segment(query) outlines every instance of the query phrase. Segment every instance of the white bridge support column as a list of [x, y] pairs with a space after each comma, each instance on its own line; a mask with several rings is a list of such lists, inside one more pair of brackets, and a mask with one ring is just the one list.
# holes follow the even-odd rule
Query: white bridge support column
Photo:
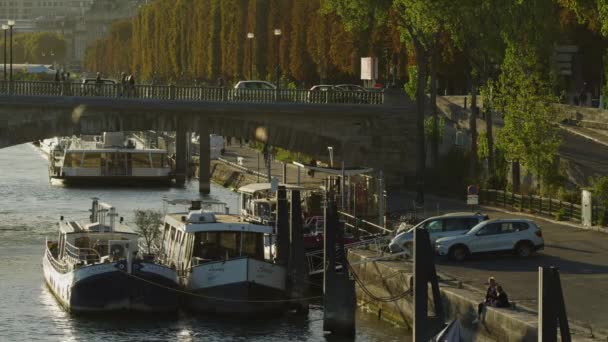
[[199, 192], [203, 194], [210, 194], [210, 138], [209, 133], [208, 126], [203, 120], [199, 120], [199, 144], [200, 148], [199, 155]]
[[182, 185], [185, 183], [186, 173], [186, 162], [187, 137], [185, 123], [180, 120], [176, 131], [176, 135], [175, 148], [176, 152], [175, 161], [175, 180], [178, 185]]

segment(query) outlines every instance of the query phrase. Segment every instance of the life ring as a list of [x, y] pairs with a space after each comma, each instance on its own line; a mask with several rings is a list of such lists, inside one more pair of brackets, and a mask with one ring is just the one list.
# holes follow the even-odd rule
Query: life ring
[[125, 265], [123, 263], [119, 263], [121, 264], [118, 264], [118, 268], [121, 270], [124, 270], [125, 269]]

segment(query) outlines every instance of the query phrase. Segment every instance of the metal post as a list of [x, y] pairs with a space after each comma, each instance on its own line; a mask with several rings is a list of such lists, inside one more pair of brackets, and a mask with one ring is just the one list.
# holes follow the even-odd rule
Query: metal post
[[175, 177], [177, 185], [182, 185], [185, 183], [186, 167], [186, 159], [187, 137], [185, 124], [182, 119], [178, 119], [176, 134], [175, 145], [176, 154], [175, 167]]
[[4, 65], [3, 71], [4, 81], [6, 81], [7, 77], [7, 34], [7, 29], [4, 28], [5, 27], [3, 24], [4, 37], [4, 52], [3, 67]]
[[300, 186], [301, 184], [301, 169], [299, 166], [297, 169], [297, 185]]
[[384, 195], [383, 186], [383, 174], [382, 170], [379, 171], [378, 188], [378, 225], [383, 226], [384, 220], [384, 204], [383, 193]]
[[260, 171], [260, 153], [258, 150], [257, 159], [257, 180], [258, 184], [260, 180], [259, 178], [260, 176], [259, 177]]
[[12, 81], [13, 81], [13, 25], [9, 25], [10, 35], [10, 76], [9, 80]]
[[342, 161], [341, 181], [340, 191], [341, 195], [341, 210], [345, 210], [346, 205], [345, 202], [346, 197], [345, 184], [345, 168], [344, 161]]
[[210, 138], [208, 128], [203, 119], [199, 119], [199, 192], [203, 194], [210, 194]]
[[270, 149], [269, 147], [267, 154], [267, 174], [269, 184], [272, 180], [271, 171], [271, 156]]
[[280, 72], [281, 74], [280, 65], [280, 37], [282, 33], [280, 29], [274, 29], [274, 34], [276, 38], [276, 98], [277, 102], [279, 100], [280, 88]]
[[283, 183], [285, 184], [289, 183], [287, 181], [287, 165], [284, 161], [282, 164], [283, 178]]

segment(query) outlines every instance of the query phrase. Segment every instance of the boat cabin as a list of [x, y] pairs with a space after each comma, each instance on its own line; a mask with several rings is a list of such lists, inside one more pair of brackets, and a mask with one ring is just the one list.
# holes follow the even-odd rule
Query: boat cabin
[[169, 214], [165, 216], [163, 231], [163, 255], [166, 264], [180, 271], [185, 272], [191, 268], [206, 263], [246, 257], [259, 260], [265, 260], [264, 237], [273, 233], [273, 227], [250, 224], [242, 221], [239, 216], [226, 214], [221, 208], [216, 210], [202, 209], [200, 203], [194, 203], [189, 211]]
[[59, 176], [66, 177], [168, 177], [171, 171], [167, 150], [140, 148], [131, 140], [123, 141], [123, 136], [109, 135], [105, 133], [103, 141], [86, 141], [82, 139], [76, 140], [64, 152], [63, 162]]
[[[239, 213], [244, 221], [265, 225], [275, 226], [274, 225], [276, 218], [276, 208], [277, 204], [275, 191], [273, 193], [271, 183], [252, 183], [244, 186], [238, 189], [239, 197]], [[284, 186], [289, 190], [297, 190], [302, 188], [298, 186], [286, 184], [279, 184], [279, 186]]]
[[137, 253], [139, 235], [129, 227], [122, 224], [122, 218], [119, 223], [114, 222], [117, 214], [114, 208], [106, 204], [94, 200], [90, 223], [83, 224], [77, 221], [68, 221], [61, 218], [59, 225], [59, 235], [57, 241], [47, 241], [47, 247], [55, 260], [64, 260], [73, 265], [82, 265], [113, 261], [130, 258]]

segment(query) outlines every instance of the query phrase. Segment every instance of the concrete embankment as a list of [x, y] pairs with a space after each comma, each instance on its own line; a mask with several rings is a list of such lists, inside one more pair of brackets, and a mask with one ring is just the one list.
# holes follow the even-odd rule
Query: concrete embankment
[[[476, 317], [477, 305], [483, 298], [484, 294], [477, 291], [459, 286], [455, 280], [441, 279], [440, 284], [440, 290], [444, 308], [448, 320], [459, 318], [465, 331], [465, 341], [537, 341], [537, 314], [518, 307], [512, 308], [488, 308], [481, 323], [477, 324], [471, 324]], [[412, 264], [402, 260], [388, 261], [366, 262], [352, 267], [367, 289], [376, 297], [393, 297], [410, 290], [412, 282]], [[357, 298], [360, 305], [388, 320], [400, 325], [409, 326], [413, 320], [413, 302], [411, 294], [402, 299], [392, 302], [380, 302], [376, 301], [363, 291], [361, 287], [357, 285]], [[364, 250], [350, 250], [348, 258], [351, 263], [363, 261], [376, 256], [376, 252]], [[434, 309], [431, 301], [429, 308]], [[429, 299], [433, 295], [429, 292]]]

